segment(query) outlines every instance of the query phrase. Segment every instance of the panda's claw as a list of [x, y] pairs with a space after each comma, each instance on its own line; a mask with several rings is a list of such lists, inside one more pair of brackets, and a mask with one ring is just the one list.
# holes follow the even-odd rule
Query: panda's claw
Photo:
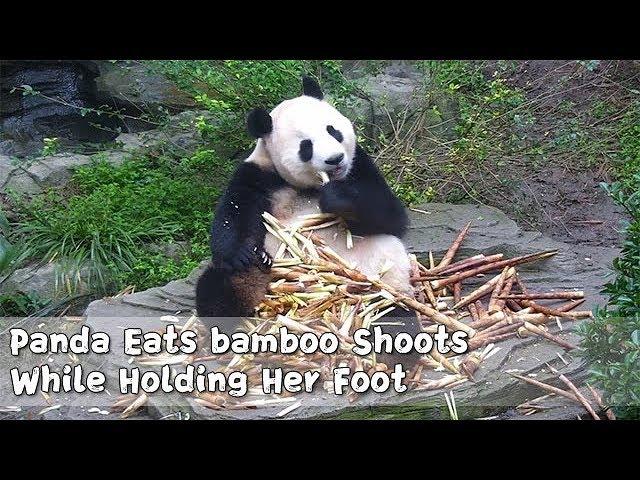
[[259, 261], [258, 267], [263, 271], [267, 272], [271, 269], [273, 262], [273, 261], [270, 255], [265, 252], [264, 250], [260, 250], [258, 253], [259, 258], [260, 262]]

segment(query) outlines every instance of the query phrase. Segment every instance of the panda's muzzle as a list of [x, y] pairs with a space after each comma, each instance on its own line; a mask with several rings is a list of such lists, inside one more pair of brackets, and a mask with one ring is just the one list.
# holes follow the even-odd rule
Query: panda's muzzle
[[344, 158], [344, 154], [341, 153], [334, 156], [325, 161], [326, 164], [331, 165], [339, 165], [342, 161]]

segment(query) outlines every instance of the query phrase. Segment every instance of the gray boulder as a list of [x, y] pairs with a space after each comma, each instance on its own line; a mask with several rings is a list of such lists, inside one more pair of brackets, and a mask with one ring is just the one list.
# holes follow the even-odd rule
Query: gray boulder
[[0, 156], [0, 180], [3, 188], [26, 194], [36, 194], [46, 188], [63, 186], [70, 180], [76, 168], [89, 164], [93, 161], [101, 159], [113, 164], [120, 164], [125, 156], [124, 152], [108, 151], [94, 156], [81, 154], [63, 153], [38, 158], [28, 164], [18, 164], [5, 168]]
[[117, 101], [117, 103], [134, 105], [142, 109], [163, 107], [175, 111], [194, 107], [195, 103], [192, 97], [177, 88], [173, 82], [162, 75], [153, 72], [141, 61], [95, 61], [100, 75], [96, 79], [96, 89], [99, 96], [108, 97]]
[[[14, 271], [4, 282], [0, 283], [0, 293], [17, 293], [36, 294], [39, 299], [54, 299], [63, 297], [71, 293], [83, 293], [88, 292], [87, 280], [90, 272], [85, 268], [77, 275], [69, 276], [69, 283], [66, 282], [67, 278], [64, 274], [65, 270], [61, 265], [55, 262], [51, 262], [43, 265], [36, 264]], [[66, 290], [71, 286], [72, 292]]]
[[370, 74], [356, 70], [349, 73], [363, 94], [354, 96], [348, 99], [343, 110], [348, 117], [364, 126], [369, 135], [376, 136], [380, 133], [390, 133], [393, 128], [420, 111], [425, 115], [424, 125], [432, 134], [449, 139], [453, 136], [453, 129], [458, 113], [458, 107], [453, 98], [431, 87], [429, 72], [423, 69], [419, 70], [413, 63], [406, 61], [391, 61], [378, 73]]

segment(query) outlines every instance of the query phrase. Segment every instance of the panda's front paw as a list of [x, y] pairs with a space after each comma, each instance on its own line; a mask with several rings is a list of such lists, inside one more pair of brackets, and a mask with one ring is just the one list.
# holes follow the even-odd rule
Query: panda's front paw
[[352, 218], [355, 212], [355, 204], [354, 206], [355, 193], [354, 189], [345, 183], [338, 181], [331, 181], [324, 185], [320, 190], [319, 206], [323, 212], [336, 214], [345, 218]]
[[261, 249], [257, 249], [256, 253], [258, 260], [257, 266], [261, 271], [265, 272], [269, 272], [271, 268], [273, 263], [273, 259], [268, 253]]
[[271, 258], [262, 248], [255, 245], [245, 244], [228, 257], [222, 260], [222, 265], [223, 269], [229, 272], [238, 272], [243, 271], [253, 266], [257, 266], [261, 270], [265, 272], [269, 271], [273, 262]]

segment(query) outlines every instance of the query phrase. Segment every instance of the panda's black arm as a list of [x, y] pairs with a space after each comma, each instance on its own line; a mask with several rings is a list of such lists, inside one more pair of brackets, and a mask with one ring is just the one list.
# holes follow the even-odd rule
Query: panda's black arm
[[266, 232], [263, 224], [262, 213], [270, 210], [271, 204], [270, 200], [272, 192], [283, 184], [283, 180], [274, 172], [266, 171], [251, 163], [242, 163], [236, 170], [224, 194], [218, 204], [212, 225], [210, 246], [214, 265], [230, 271], [238, 271], [261, 262], [262, 248]]
[[348, 176], [343, 180], [330, 182], [321, 188], [320, 207], [325, 212], [336, 213], [344, 218], [353, 234], [360, 235], [389, 234], [400, 237], [404, 235], [408, 224], [408, 218], [404, 206], [391, 190], [383, 177], [371, 159], [361, 147], [357, 146], [352, 168]]

